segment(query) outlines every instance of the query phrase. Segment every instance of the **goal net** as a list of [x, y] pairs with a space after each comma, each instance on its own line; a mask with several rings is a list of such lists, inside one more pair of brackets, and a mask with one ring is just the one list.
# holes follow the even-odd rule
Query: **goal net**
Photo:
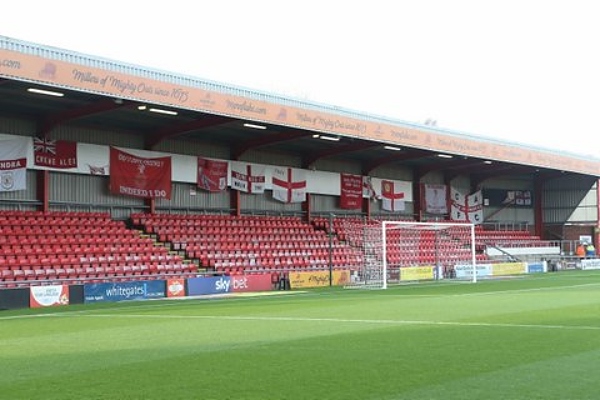
[[461, 279], [475, 282], [477, 278], [476, 270], [475, 231], [473, 224], [444, 222], [421, 222], [365, 220], [356, 219], [345, 221], [339, 224], [338, 230], [343, 233], [347, 244], [358, 249], [361, 254], [361, 264], [351, 272], [351, 282], [346, 288], [361, 288], [384, 289], [390, 284], [430, 280], [453, 279]]

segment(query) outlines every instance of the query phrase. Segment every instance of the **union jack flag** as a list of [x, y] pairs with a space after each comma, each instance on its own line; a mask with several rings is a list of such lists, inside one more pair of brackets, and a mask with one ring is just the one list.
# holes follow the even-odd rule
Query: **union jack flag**
[[39, 153], [45, 153], [49, 154], [56, 155], [56, 140], [44, 138], [34, 137], [34, 152]]

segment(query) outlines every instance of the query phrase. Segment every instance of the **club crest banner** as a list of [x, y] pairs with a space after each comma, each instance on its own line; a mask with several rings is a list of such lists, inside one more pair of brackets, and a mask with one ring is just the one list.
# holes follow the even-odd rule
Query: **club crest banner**
[[227, 183], [228, 162], [226, 161], [213, 160], [204, 158], [198, 158], [197, 177], [197, 186], [200, 188], [210, 192], [218, 192], [226, 189]]
[[483, 221], [483, 208], [482, 193], [480, 189], [472, 194], [465, 196], [453, 187], [451, 190], [451, 219], [454, 221], [463, 221], [475, 224], [481, 224]]
[[110, 191], [114, 194], [146, 198], [158, 198], [171, 199], [171, 157], [163, 157], [151, 158], [139, 157], [112, 147], [110, 149]]
[[0, 192], [17, 191], [26, 189], [27, 148], [31, 145], [31, 141], [24, 139], [17, 139], [13, 140], [6, 140], [0, 141]]
[[382, 180], [381, 184], [382, 188], [381, 192], [382, 200], [382, 209], [388, 211], [401, 211], [405, 210], [404, 192], [396, 192], [395, 186], [395, 182], [387, 180]]

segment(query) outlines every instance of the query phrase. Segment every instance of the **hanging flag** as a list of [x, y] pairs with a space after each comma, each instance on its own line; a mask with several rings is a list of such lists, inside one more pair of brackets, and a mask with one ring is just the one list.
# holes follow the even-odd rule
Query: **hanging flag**
[[401, 211], [405, 210], [404, 192], [395, 192], [395, 182], [387, 180], [382, 180], [381, 184], [382, 186], [381, 194], [382, 198], [382, 209], [388, 211]]
[[483, 221], [483, 206], [482, 191], [478, 190], [472, 194], [465, 196], [457, 190], [451, 187], [451, 219], [455, 221], [460, 221], [469, 222], [475, 224], [481, 224]]
[[285, 203], [296, 203], [306, 201], [306, 183], [305, 172], [302, 170], [293, 170], [292, 168], [280, 167], [274, 167], [272, 182], [273, 198]]
[[108, 166], [95, 166], [88, 164], [87, 164], [91, 175], [105, 175], [106, 173], [106, 167]]
[[152, 158], [146, 158], [133, 155], [110, 146], [110, 193], [145, 198], [158, 198], [171, 199], [171, 156]]
[[372, 183], [372, 178], [369, 176], [363, 176], [362, 180], [363, 184], [363, 198], [368, 198], [371, 200], [375, 201], [378, 197], [374, 188], [373, 181]]
[[430, 214], [448, 214], [447, 195], [447, 186], [439, 184], [423, 184], [424, 192], [425, 211]]
[[28, 139], [16, 139], [14, 140], [4, 140], [0, 141], [0, 192], [24, 190], [26, 189], [27, 150], [31, 143]]
[[265, 167], [258, 165], [252, 165], [240, 162], [231, 162], [231, 188], [242, 192], [254, 194], [262, 194], [265, 190]]
[[34, 164], [37, 166], [48, 167], [62, 169], [77, 168], [77, 143], [72, 141], [58, 140], [51, 139], [40, 137], [35, 137], [33, 140], [34, 152]]
[[345, 209], [362, 209], [362, 176], [344, 173], [340, 173], [340, 208]]
[[212, 192], [217, 192], [225, 190], [227, 183], [228, 162], [208, 159], [198, 157], [197, 178], [197, 186], [202, 189]]

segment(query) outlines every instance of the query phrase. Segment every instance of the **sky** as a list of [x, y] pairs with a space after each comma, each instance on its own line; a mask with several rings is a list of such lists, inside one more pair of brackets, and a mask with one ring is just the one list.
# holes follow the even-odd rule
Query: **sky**
[[600, 159], [600, 27], [597, 4], [592, 0], [451, 0], [344, 0], [304, 0], [299, 2], [270, 0], [182, 1], [155, 2], [132, 0], [89, 2], [62, 0], [47, 1], [31, 0], [3, 2], [0, 35], [142, 66], [335, 106], [412, 123], [434, 121], [438, 128], [466, 134]]

